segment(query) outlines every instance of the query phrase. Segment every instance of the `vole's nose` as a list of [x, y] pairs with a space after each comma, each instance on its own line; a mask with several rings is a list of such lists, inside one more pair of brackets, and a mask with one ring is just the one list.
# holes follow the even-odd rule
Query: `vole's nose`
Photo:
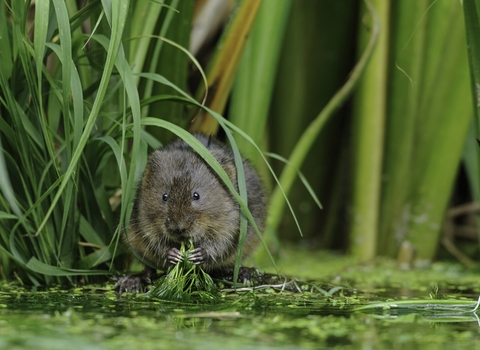
[[188, 230], [188, 225], [186, 222], [173, 220], [171, 219], [167, 219], [165, 223], [166, 227], [170, 232], [173, 235], [177, 236], [181, 236], [186, 235], [186, 234]]
[[187, 230], [185, 228], [181, 227], [176, 227], [171, 229], [172, 234], [175, 235], [182, 236], [186, 234]]

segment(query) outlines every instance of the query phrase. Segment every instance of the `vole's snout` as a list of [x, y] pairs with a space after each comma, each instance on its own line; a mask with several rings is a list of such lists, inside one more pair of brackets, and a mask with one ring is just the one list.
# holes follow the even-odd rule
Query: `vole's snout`
[[178, 226], [177, 226], [170, 229], [173, 235], [179, 236], [183, 236], [187, 232], [186, 228]]
[[174, 236], [183, 236], [187, 235], [189, 230], [190, 224], [189, 222], [182, 220], [178, 221], [170, 218], [166, 218], [165, 225], [169, 232]]

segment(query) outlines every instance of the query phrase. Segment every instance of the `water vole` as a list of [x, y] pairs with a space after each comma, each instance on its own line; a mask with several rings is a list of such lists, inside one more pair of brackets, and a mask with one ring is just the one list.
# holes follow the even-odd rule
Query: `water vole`
[[[180, 260], [180, 242], [192, 240], [195, 250], [189, 259], [196, 264], [200, 264], [205, 271], [213, 272], [234, 267], [239, 239], [240, 216], [239, 205], [224, 183], [203, 159], [187, 144], [180, 138], [149, 155], [145, 171], [137, 191], [126, 241], [136, 254], [158, 267], [164, 269]], [[258, 175], [247, 161], [243, 160], [248, 196], [248, 206], [260, 231], [264, 230], [266, 213], [266, 198], [264, 189]], [[203, 135], [194, 136], [209, 150], [223, 168], [237, 189], [237, 179], [233, 151], [227, 146], [213, 138]], [[123, 277], [117, 284], [120, 292], [138, 290], [143, 282], [150, 282], [150, 278], [156, 270], [147, 266], [141, 274]], [[247, 256], [255, 249], [259, 242], [258, 236], [249, 223], [243, 251], [243, 258]]]

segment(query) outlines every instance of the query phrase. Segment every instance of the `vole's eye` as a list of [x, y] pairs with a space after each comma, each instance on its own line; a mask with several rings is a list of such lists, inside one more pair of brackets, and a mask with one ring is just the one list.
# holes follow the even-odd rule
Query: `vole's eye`
[[164, 195], [163, 193], [162, 200], [165, 202], [167, 202], [168, 198], [168, 194], [166, 192]]
[[196, 192], [194, 192], [192, 196], [193, 200], [198, 200], [200, 199], [200, 195]]

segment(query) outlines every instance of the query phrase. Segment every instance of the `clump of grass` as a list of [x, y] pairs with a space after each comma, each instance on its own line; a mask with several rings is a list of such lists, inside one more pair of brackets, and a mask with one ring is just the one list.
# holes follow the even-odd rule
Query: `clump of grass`
[[189, 242], [190, 248], [186, 250], [184, 242], [181, 243], [180, 251], [184, 259], [168, 269], [167, 274], [159, 278], [155, 283], [152, 289], [149, 291], [148, 296], [165, 300], [188, 302], [215, 303], [219, 297], [218, 290], [212, 278], [198, 265], [194, 264], [188, 259], [194, 247], [193, 242]]

